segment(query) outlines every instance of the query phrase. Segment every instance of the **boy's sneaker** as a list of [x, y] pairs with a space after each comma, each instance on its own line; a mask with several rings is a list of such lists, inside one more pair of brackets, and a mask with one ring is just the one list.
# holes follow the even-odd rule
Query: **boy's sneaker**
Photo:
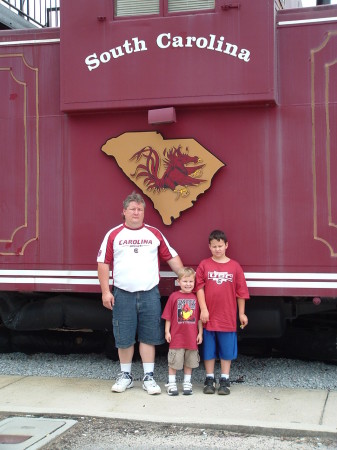
[[192, 385], [190, 382], [184, 381], [183, 384], [183, 395], [191, 395], [193, 394]]
[[161, 389], [159, 385], [157, 385], [157, 384], [153, 377], [153, 373], [152, 372], [150, 373], [146, 373], [143, 379], [143, 389], [147, 391], [149, 395], [159, 394], [161, 393]]
[[179, 395], [176, 382], [168, 382], [165, 386], [167, 390], [167, 392], [169, 396], [175, 396]]
[[227, 379], [223, 377], [221, 377], [219, 381], [219, 385], [218, 392], [219, 395], [229, 395], [230, 393], [230, 383], [229, 379]]
[[125, 390], [133, 387], [133, 379], [131, 375], [129, 373], [125, 372], [121, 372], [118, 376], [114, 385], [112, 386], [111, 391], [120, 393], [125, 391]]
[[214, 394], [215, 392], [215, 379], [212, 377], [206, 377], [204, 384], [203, 393], [206, 394]]

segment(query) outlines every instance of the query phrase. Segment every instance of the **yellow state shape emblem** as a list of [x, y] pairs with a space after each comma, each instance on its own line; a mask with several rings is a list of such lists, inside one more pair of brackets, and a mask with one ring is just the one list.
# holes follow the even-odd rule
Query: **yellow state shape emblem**
[[102, 147], [102, 152], [114, 157], [117, 163], [129, 179], [141, 189], [144, 194], [151, 199], [155, 208], [161, 215], [164, 224], [170, 225], [172, 221], [180, 216], [181, 212], [192, 207], [198, 196], [205, 192], [211, 185], [212, 178], [219, 169], [226, 165], [193, 139], [164, 139], [160, 132], [128, 132], [114, 138], [109, 139]]

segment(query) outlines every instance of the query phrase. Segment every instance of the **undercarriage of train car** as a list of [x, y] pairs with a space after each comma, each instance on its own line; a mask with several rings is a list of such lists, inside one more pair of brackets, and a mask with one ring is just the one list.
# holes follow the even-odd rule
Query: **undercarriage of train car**
[[[112, 329], [111, 312], [102, 307], [100, 294], [76, 294], [26, 293], [0, 292], [0, 352], [23, 352], [27, 353], [50, 352], [65, 354], [74, 353], [104, 352], [113, 359], [117, 358]], [[250, 325], [243, 330], [238, 329], [239, 353], [260, 356], [277, 355], [292, 358], [337, 362], [337, 299], [323, 298], [252, 297], [247, 304], [246, 310]], [[168, 298], [162, 298], [163, 306]], [[166, 351], [166, 345], [163, 345], [161, 350]]]

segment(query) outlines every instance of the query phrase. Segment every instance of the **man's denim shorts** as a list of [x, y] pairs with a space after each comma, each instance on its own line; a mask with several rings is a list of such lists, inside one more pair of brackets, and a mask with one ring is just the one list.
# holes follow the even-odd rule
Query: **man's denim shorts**
[[210, 360], [218, 358], [224, 360], [233, 360], [237, 358], [238, 349], [237, 346], [237, 332], [227, 332], [209, 331], [204, 329], [203, 336], [203, 360]]
[[138, 341], [150, 345], [159, 345], [165, 343], [164, 332], [164, 322], [161, 318], [162, 313], [159, 289], [157, 285], [149, 291], [130, 292], [114, 287], [114, 295], [115, 301], [113, 309], [113, 329], [116, 348], [127, 348], [135, 344], [136, 340], [136, 334], [138, 337]]

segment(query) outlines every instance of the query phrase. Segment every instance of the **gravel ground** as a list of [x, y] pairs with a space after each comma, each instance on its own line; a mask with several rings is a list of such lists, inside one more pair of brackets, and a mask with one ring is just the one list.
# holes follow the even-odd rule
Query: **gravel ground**
[[[75, 440], [71, 434], [62, 436], [57, 440], [44, 447], [44, 450], [121, 450], [129, 449], [136, 450], [168, 450], [172, 449], [179, 450], [186, 449], [203, 450], [207, 449], [230, 450], [313, 450], [317, 449], [324, 450], [336, 450], [337, 446], [336, 441], [332, 439], [312, 437], [290, 437], [268, 436], [235, 433], [224, 430], [208, 428], [197, 428], [166, 424], [148, 424], [139, 422], [119, 421], [109, 421], [105, 419], [95, 418], [88, 420], [79, 418]], [[96, 435], [97, 439], [92, 440], [92, 435]]]
[[[277, 387], [337, 390], [337, 365], [320, 362], [315, 362], [277, 358], [258, 358], [250, 356], [239, 355], [238, 359], [232, 363], [230, 379], [232, 383], [244, 383], [248, 386]], [[119, 363], [111, 360], [101, 354], [80, 354], [60, 355], [48, 353], [40, 353], [29, 355], [22, 353], [2, 353], [0, 357], [0, 375], [17, 375], [86, 378], [109, 380], [114, 379], [120, 370]], [[159, 382], [167, 382], [167, 361], [166, 356], [160, 356], [156, 358], [155, 379]], [[192, 379], [193, 383], [203, 383], [205, 374], [202, 362], [199, 368], [193, 371]], [[143, 369], [139, 359], [134, 361], [132, 370], [135, 380], [141, 380], [143, 376]], [[182, 375], [179, 371], [177, 379], [181, 381]], [[219, 376], [219, 368], [217, 364], [216, 376]]]
[[[337, 444], [336, 439], [318, 437], [296, 436], [292, 437], [288, 436], [256, 435], [245, 433], [237, 433], [209, 427], [201, 427], [183, 426], [168, 424], [160, 424], [122, 420], [115, 420], [96, 417], [70, 417], [78, 422], [72, 427], [49, 443], [40, 448], [44, 450], [123, 450], [127, 449], [138, 450], [180, 450], [185, 449], [204, 450], [208, 449], [227, 450], [318, 450], [337, 450]], [[0, 420], [9, 416], [0, 414]], [[30, 415], [28, 417], [41, 417]], [[67, 417], [63, 416], [59, 418], [65, 419]], [[43, 418], [49, 418], [45, 414]]]

